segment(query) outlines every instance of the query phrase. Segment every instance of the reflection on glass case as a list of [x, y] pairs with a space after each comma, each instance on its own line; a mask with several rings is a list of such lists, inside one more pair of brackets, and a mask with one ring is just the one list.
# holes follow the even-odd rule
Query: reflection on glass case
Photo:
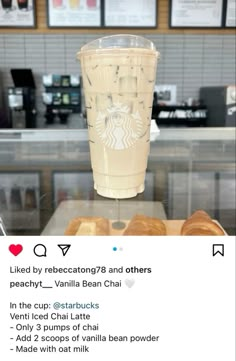
[[218, 184], [219, 194], [217, 199], [218, 203], [218, 210], [219, 214], [217, 214], [217, 218], [220, 219], [221, 223], [231, 231], [232, 229], [232, 234], [236, 234], [234, 230], [233, 232], [234, 224], [232, 223], [232, 219], [236, 220], [236, 181], [235, 183], [236, 176], [235, 172], [228, 171], [226, 172], [218, 172]]
[[53, 205], [55, 209], [62, 201], [74, 199], [87, 200], [94, 200], [94, 187], [92, 173], [90, 172], [71, 172], [55, 171], [53, 174]]
[[40, 172], [0, 172], [0, 216], [2, 219], [7, 230], [16, 229], [14, 230], [27, 229], [40, 229]]
[[155, 197], [154, 193], [154, 189], [155, 181], [154, 173], [150, 171], [147, 171], [145, 177], [145, 181], [144, 186], [145, 184], [145, 189], [143, 193], [139, 194], [136, 198], [138, 200], [153, 201]]
[[216, 176], [215, 172], [194, 172], [190, 173], [186, 172], [170, 172], [168, 175], [168, 217], [172, 219], [184, 219], [198, 209], [202, 209], [209, 213], [213, 217], [215, 217], [216, 197]]
[[[94, 188], [94, 184], [93, 179], [92, 172], [80, 172], [70, 171], [72, 172], [55, 171], [53, 174], [53, 208], [56, 209], [59, 204], [63, 201], [68, 200], [95, 200], [99, 199], [106, 200], [110, 200], [109, 198], [105, 198], [98, 195]], [[137, 200], [154, 201], [154, 174], [151, 172], [146, 172], [145, 183], [145, 189], [143, 193], [139, 194], [136, 198], [130, 199], [130, 201]]]

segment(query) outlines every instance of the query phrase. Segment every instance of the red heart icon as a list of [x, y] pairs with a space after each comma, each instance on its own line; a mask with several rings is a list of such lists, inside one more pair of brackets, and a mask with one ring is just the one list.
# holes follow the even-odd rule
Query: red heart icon
[[23, 249], [22, 245], [18, 244], [17, 245], [11, 244], [9, 247], [9, 251], [15, 256], [19, 255], [22, 251]]

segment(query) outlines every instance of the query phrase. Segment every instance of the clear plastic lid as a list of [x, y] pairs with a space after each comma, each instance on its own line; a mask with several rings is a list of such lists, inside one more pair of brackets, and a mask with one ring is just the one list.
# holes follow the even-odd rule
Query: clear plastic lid
[[149, 40], [143, 37], [135, 35], [125, 34], [115, 34], [117, 35], [112, 35], [103, 37], [92, 41], [88, 43], [81, 48], [81, 52], [99, 49], [103, 49], [124, 48], [138, 48], [147, 49], [155, 51], [156, 49], [153, 43]]

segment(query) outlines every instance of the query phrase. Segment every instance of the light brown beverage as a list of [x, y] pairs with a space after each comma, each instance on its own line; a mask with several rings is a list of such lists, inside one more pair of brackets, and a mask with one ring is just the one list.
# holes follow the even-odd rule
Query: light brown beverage
[[[152, 43], [146, 39], [131, 35], [116, 35], [103, 38], [82, 48], [78, 55], [81, 61], [83, 84], [87, 114], [91, 159], [94, 181], [94, 187], [100, 195], [111, 198], [128, 198], [133, 197], [144, 191], [144, 183], [150, 144], [150, 127], [154, 87], [156, 79], [156, 69], [158, 53], [154, 48]], [[103, 39], [110, 45], [104, 48]], [[122, 46], [130, 43], [132, 47]]]

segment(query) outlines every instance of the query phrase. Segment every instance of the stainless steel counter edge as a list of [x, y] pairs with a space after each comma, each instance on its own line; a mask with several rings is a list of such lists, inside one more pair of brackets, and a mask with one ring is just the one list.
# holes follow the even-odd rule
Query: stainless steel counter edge
[[[0, 142], [18, 142], [25, 141], [23, 142], [43, 141], [47, 142], [62, 141], [84, 141], [88, 140], [88, 133], [87, 129], [28, 129], [16, 130], [8, 129], [6, 130], [0, 130]], [[236, 136], [236, 127], [228, 127], [226, 128], [160, 128], [160, 133], [151, 133], [151, 142], [166, 140], [184, 140], [188, 141], [197, 140], [235, 140]]]

